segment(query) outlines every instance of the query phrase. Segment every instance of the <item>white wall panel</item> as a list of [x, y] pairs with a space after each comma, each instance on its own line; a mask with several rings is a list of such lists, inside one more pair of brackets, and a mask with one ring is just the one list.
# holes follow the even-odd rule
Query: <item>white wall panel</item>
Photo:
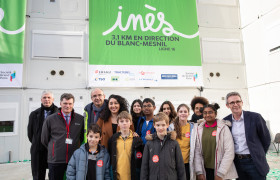
[[239, 29], [231, 29], [217, 28], [203, 27], [199, 27], [199, 35], [201, 39], [204, 38], [209, 38], [226, 39], [242, 39], [241, 30]]
[[199, 26], [207, 27], [211, 27], [230, 28], [239, 28], [240, 26], [239, 15], [239, 11], [238, 6], [228, 6], [216, 5], [210, 4], [198, 3], [197, 7], [198, 11], [198, 22]]
[[260, 94], [266, 97], [268, 96], [269, 98], [269, 100], [267, 104], [266, 105], [266, 109], [268, 109], [270, 124], [271, 124], [270, 129], [273, 136], [272, 138], [274, 141], [274, 135], [275, 137], [276, 133], [280, 133], [280, 128], [279, 111], [279, 106], [278, 106], [280, 98], [280, 82], [268, 85], [268, 93], [266, 96], [264, 93]]
[[[85, 88], [87, 85], [87, 76], [88, 54], [88, 38], [87, 31], [88, 22], [84, 21], [74, 20], [60, 20], [40, 19], [36, 19], [32, 18], [28, 20], [27, 39], [28, 39], [26, 55], [26, 79], [25, 86], [31, 88], [54, 89], [81, 88]], [[72, 58], [60, 59], [47, 59], [43, 57], [36, 57], [36, 59], [32, 59], [31, 53], [32, 41], [32, 30], [41, 32], [41, 30], [48, 31], [60, 31], [76, 33], [81, 33], [81, 32], [85, 34], [84, 44], [82, 45], [80, 42], [80, 46], [86, 47], [82, 48], [81, 52], [84, 60]], [[55, 71], [55, 75], [51, 75], [51, 71]], [[64, 71], [64, 75], [60, 75], [60, 71]]]
[[275, 135], [275, 134], [280, 132], [279, 129], [280, 125], [279, 116], [279, 107], [277, 106], [280, 99], [280, 93], [279, 95], [280, 89], [280, 84], [279, 82], [277, 83], [269, 84], [257, 87], [251, 88], [248, 89], [250, 105], [250, 110], [256, 112], [260, 113], [266, 121], [269, 121], [268, 125], [271, 132], [272, 138], [273, 140]]
[[[238, 88], [242, 89], [247, 87], [246, 80], [245, 68], [244, 65], [232, 64], [203, 64], [203, 69], [204, 75], [203, 73], [204, 79], [204, 84], [205, 88], [220, 89], [229, 89]], [[211, 77], [210, 73], [213, 73], [213, 77]], [[219, 73], [218, 77], [217, 73]]]
[[264, 86], [261, 86], [250, 88], [248, 90], [250, 106], [250, 110], [256, 112], [261, 113], [264, 118], [264, 119], [268, 120], [270, 119], [269, 114], [269, 110], [267, 107], [269, 103], [269, 95], [268, 86], [266, 85], [262, 85]]
[[238, 4], [237, 5], [237, 0], [198, 0], [199, 3], [204, 4], [218, 5], [231, 6], [237, 6]]
[[240, 11], [241, 27], [244, 27], [252, 22], [257, 20], [260, 14], [260, 8], [261, 0], [239, 0], [240, 7]]
[[84, 32], [80, 31], [53, 31], [37, 30], [33, 30], [32, 33], [32, 58], [43, 59], [41, 58], [48, 59], [72, 59], [83, 60], [84, 52]]
[[260, 0], [261, 6], [261, 11], [260, 13], [262, 16], [268, 13], [274, 9], [280, 6], [280, 1], [278, 0]]
[[28, 3], [27, 10], [27, 14], [31, 16], [31, 17], [42, 18], [50, 18], [75, 19], [84, 19], [88, 17], [88, 0], [51, 0], [54, 1], [48, 0], [29, 0]]
[[265, 55], [265, 41], [263, 37], [263, 31], [262, 22], [260, 21], [256, 21], [256, 22], [247, 27], [243, 29], [243, 33], [244, 49], [246, 67], [247, 79], [248, 87], [250, 87], [266, 83], [269, 76], [268, 73], [268, 67], [266, 62], [265, 64], [267, 58]]
[[203, 62], [218, 63], [241, 63], [243, 55], [241, 43], [240, 39], [228, 39], [208, 38], [202, 38], [201, 40], [202, 54], [203, 59], [202, 57]]

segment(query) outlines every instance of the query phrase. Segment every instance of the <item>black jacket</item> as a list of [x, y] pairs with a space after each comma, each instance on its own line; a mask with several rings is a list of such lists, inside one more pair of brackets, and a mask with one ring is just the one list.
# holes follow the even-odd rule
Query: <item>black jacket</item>
[[145, 146], [143, 156], [141, 170], [141, 174], [140, 179], [143, 180], [186, 180], [185, 168], [180, 147], [178, 143], [175, 139], [176, 139], [176, 134], [173, 130], [173, 132], [167, 134], [164, 140], [162, 141], [158, 138], [157, 133], [151, 134], [146, 136], [147, 142]]
[[50, 108], [45, 108], [42, 104], [41, 107], [30, 113], [28, 125], [27, 130], [28, 138], [31, 143], [30, 154], [31, 152], [31, 163], [33, 174], [33, 176], [37, 176], [35, 175], [38, 174], [39, 170], [39, 163], [41, 168], [42, 167], [47, 168], [47, 148], [44, 147], [41, 142], [41, 136], [42, 128], [44, 121], [44, 111], [45, 109], [51, 111], [50, 115], [58, 111], [58, 108], [53, 103]]
[[[48, 148], [48, 163], [68, 163], [74, 151], [79, 148], [82, 142], [83, 142], [84, 122], [83, 116], [77, 113], [74, 113], [74, 109], [71, 114], [71, 119], [69, 127], [69, 132], [66, 125], [66, 121], [64, 119], [60, 108], [59, 112], [48, 116], [43, 125], [41, 139], [43, 145]], [[65, 142], [67, 137], [72, 139], [72, 144], [66, 144]]]
[[[140, 170], [141, 166], [143, 149], [143, 143], [141, 138], [139, 137], [133, 137], [132, 147], [131, 152], [131, 178], [132, 180], [139, 179], [140, 174]], [[113, 179], [116, 180], [117, 180], [117, 158], [116, 160], [117, 154], [117, 138], [122, 134], [119, 132], [117, 132], [109, 139], [108, 144], [108, 149], [110, 156], [111, 163], [113, 174]]]

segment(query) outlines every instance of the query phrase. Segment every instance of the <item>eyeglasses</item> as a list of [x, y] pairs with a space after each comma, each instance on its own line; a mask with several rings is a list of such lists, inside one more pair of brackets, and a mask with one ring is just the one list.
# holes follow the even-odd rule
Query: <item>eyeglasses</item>
[[204, 114], [202, 115], [207, 115], [207, 114], [211, 115], [214, 114], [214, 111], [207, 111], [209, 112], [206, 111], [202, 113]]
[[103, 96], [103, 94], [96, 94], [98, 95], [93, 95], [92, 98], [96, 98], [99, 97], [99, 98]]
[[232, 106], [236, 104], [239, 105], [243, 102], [241, 101], [233, 101], [229, 103], [228, 104]]
[[149, 108], [153, 107], [153, 105], [143, 105], [143, 108]]

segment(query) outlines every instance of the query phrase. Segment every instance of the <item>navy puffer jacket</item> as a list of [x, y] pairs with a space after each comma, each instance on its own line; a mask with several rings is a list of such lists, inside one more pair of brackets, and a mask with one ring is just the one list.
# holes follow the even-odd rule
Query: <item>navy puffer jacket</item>
[[[88, 167], [88, 153], [85, 147], [84, 143], [79, 149], [75, 151], [68, 164], [67, 170], [66, 173], [67, 180], [86, 180], [87, 173]], [[99, 145], [100, 147], [100, 151], [97, 155], [96, 160], [97, 163], [100, 159], [101, 160], [103, 161], [103, 165], [104, 166], [100, 167], [96, 165], [96, 180], [110, 180], [110, 174], [109, 170], [110, 166], [110, 157], [107, 151], [103, 146]]]

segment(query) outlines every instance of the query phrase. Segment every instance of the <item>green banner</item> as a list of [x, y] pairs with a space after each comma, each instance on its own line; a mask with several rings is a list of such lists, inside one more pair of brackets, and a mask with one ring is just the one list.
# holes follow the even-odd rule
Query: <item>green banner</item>
[[91, 0], [89, 3], [89, 58], [89, 65], [150, 65], [173, 66], [201, 66], [201, 60], [198, 28], [196, 6], [196, 0], [178, 0], [174, 1], [168, 0]]
[[26, 5], [26, 0], [0, 0], [0, 87], [21, 87], [22, 85], [23, 57], [24, 59], [24, 33], [25, 27]]
[[26, 4], [26, 0], [0, 0], [0, 63], [6, 64], [15, 63], [23, 63], [24, 51], [24, 30], [25, 26]]

